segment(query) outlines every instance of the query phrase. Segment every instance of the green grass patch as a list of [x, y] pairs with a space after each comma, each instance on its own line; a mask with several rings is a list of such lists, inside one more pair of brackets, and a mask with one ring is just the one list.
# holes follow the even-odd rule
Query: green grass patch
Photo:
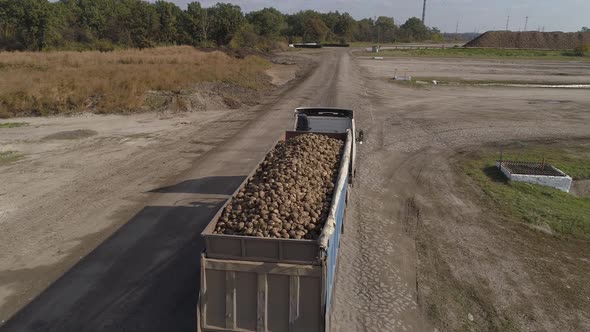
[[424, 57], [447, 58], [479, 58], [483, 59], [514, 58], [526, 60], [531, 59], [558, 60], [566, 60], [571, 61], [575, 60], [590, 61], [590, 56], [580, 56], [571, 51], [555, 50], [531, 50], [497, 49], [469, 48], [448, 48], [444, 49], [410, 49], [382, 50], [378, 53], [366, 52], [356, 52], [360, 56], [370, 56], [399, 57]]
[[28, 126], [28, 123], [22, 123], [24, 122], [19, 123], [15, 122], [8, 122], [6, 123], [0, 123], [0, 128], [16, 128], [26, 126]]
[[[481, 186], [483, 190], [505, 214], [517, 220], [534, 225], [549, 226], [556, 234], [572, 236], [577, 238], [590, 239], [590, 198], [584, 197], [579, 197], [548, 187], [517, 182], [509, 182], [494, 164], [499, 157], [498, 151], [482, 151], [463, 163], [464, 172], [472, 178]], [[549, 163], [559, 168], [575, 179], [590, 179], [590, 153], [587, 145], [566, 147], [562, 149], [537, 147], [529, 148], [525, 151], [517, 149], [503, 151], [503, 160], [533, 161], [540, 162], [544, 158]]]
[[21, 156], [18, 152], [12, 151], [6, 151], [4, 152], [0, 151], [0, 165], [5, 164], [16, 161], [22, 158], [22, 154]]

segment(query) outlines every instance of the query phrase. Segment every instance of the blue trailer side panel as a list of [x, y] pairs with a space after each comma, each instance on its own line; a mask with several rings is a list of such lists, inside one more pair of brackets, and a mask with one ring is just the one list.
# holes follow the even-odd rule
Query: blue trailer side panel
[[[331, 300], [338, 257], [338, 252], [340, 245], [340, 237], [343, 225], [346, 206], [346, 199], [348, 186], [344, 185], [341, 192], [337, 206], [336, 214], [335, 218], [336, 222], [336, 228], [329, 241], [329, 246], [327, 250], [327, 257], [326, 261], [327, 275], [326, 300], [326, 312], [329, 313], [331, 309]], [[346, 181], [345, 183], [348, 183], [348, 175]], [[326, 322], [327, 325], [330, 322]]]

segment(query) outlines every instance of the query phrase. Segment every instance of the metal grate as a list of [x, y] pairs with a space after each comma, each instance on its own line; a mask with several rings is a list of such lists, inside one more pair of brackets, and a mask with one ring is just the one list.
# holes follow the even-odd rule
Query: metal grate
[[551, 165], [546, 163], [529, 162], [507, 161], [498, 161], [501, 167], [503, 167], [508, 170], [512, 174], [533, 175], [552, 176], [565, 177], [566, 175], [561, 172]]

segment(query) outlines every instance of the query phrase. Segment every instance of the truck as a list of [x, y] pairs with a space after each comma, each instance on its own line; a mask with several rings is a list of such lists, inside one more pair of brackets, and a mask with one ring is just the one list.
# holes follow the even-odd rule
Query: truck
[[315, 107], [295, 109], [295, 130], [285, 132], [279, 140], [284, 140], [308, 133], [321, 134], [344, 141], [344, 148], [338, 169], [338, 174], [327, 220], [318, 239], [299, 239], [267, 238], [221, 234], [214, 234], [215, 227], [225, 208], [255, 173], [256, 167], [220, 209], [202, 233], [205, 243], [205, 251], [201, 254], [200, 287], [197, 312], [197, 332], [227, 331], [249, 331], [256, 332], [279, 331], [297, 332], [330, 331], [330, 320], [335, 276], [341, 235], [344, 230], [346, 208], [356, 171], [356, 144], [362, 141], [363, 133], [356, 131], [353, 110]]

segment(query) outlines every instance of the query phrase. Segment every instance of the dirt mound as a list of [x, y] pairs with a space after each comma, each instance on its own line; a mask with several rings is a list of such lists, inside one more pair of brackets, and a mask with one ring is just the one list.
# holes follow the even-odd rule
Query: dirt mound
[[553, 49], [564, 50], [573, 49], [581, 45], [590, 44], [590, 32], [565, 33], [563, 32], [520, 32], [498, 31], [490, 31], [481, 35], [464, 46], [469, 47], [500, 48], [544, 49]]

